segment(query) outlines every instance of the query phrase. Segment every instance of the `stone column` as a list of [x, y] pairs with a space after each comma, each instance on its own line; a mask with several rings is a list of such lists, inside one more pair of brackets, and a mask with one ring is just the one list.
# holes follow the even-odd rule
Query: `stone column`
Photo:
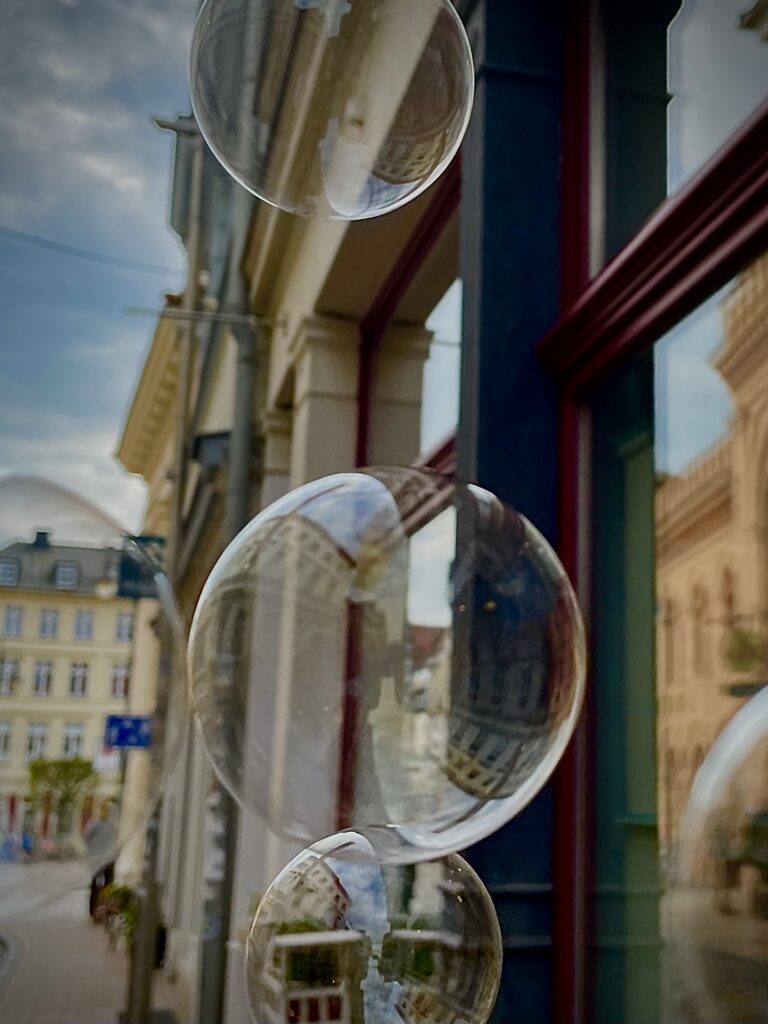
[[369, 447], [369, 460], [370, 464], [407, 465], [414, 461], [421, 452], [421, 417], [423, 374], [424, 364], [429, 355], [432, 332], [421, 326], [396, 326], [389, 329], [382, 339], [375, 360], [375, 376], [371, 401]]
[[295, 371], [295, 388], [290, 480], [293, 487], [328, 474], [354, 469], [358, 410], [357, 399], [359, 348], [358, 326], [355, 322], [323, 317], [309, 317], [300, 327], [291, 346], [291, 356]]
[[292, 416], [287, 410], [272, 409], [265, 412], [262, 417], [261, 428], [264, 441], [264, 458], [260, 507], [265, 508], [282, 496], [291, 488], [291, 454]]

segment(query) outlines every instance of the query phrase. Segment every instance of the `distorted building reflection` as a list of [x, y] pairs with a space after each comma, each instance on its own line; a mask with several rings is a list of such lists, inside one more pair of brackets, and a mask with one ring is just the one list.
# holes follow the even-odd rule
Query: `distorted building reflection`
[[473, 902], [474, 892], [446, 862], [397, 867], [320, 857], [307, 852], [295, 861], [269, 890], [259, 908], [248, 942], [247, 987], [253, 1013], [258, 1024], [301, 1024], [312, 1021], [363, 1024], [465, 1024], [492, 1004], [497, 986], [493, 940], [483, 916], [484, 906]]
[[[768, 682], [768, 492], [768, 422], [763, 414], [768, 396], [768, 257], [764, 256], [744, 271], [721, 304], [723, 340], [711, 363], [728, 387], [733, 408], [726, 434], [679, 473], [660, 478], [656, 497], [658, 626], [657, 635], [659, 829], [662, 848], [673, 851], [693, 778], [717, 735], [742, 704]], [[768, 806], [768, 780], [758, 779], [750, 799], [757, 815]]]

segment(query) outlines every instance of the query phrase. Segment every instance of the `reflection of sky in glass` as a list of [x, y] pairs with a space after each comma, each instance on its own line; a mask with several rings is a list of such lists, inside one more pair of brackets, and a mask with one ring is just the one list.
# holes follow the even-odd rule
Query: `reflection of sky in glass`
[[369, 543], [387, 537], [390, 531], [399, 532], [400, 516], [394, 499], [384, 484], [373, 477], [355, 473], [347, 482], [338, 476], [339, 485], [318, 494], [300, 510], [304, 517], [313, 521], [323, 529], [354, 559], [358, 556], [361, 542]]
[[[668, 81], [672, 100], [668, 108], [668, 186], [671, 193], [680, 187], [719, 149], [768, 95], [768, 47], [758, 32], [740, 27], [740, 19], [753, 5], [750, 0], [685, 0], [669, 29]], [[656, 345], [656, 434], [657, 470], [677, 474], [725, 434], [731, 410], [731, 400], [727, 386], [712, 365], [713, 356], [723, 341], [720, 304], [730, 287], [704, 304]]]
[[712, 364], [713, 357], [723, 341], [721, 303], [730, 290], [730, 285], [705, 303], [657, 344], [655, 351], [656, 460], [658, 472], [677, 474], [684, 470], [696, 456], [706, 450], [725, 433], [731, 411], [731, 398], [727, 386]]
[[443, 441], [458, 423], [459, 405], [462, 299], [462, 281], [455, 280], [433, 311], [426, 323], [427, 328], [435, 333], [429, 357], [424, 366], [421, 420], [421, 452], [427, 453]]
[[753, 0], [685, 0], [669, 31], [669, 90], [673, 98], [668, 109], [669, 162], [668, 181], [670, 191], [674, 191], [707, 161], [768, 94], [768, 44], [762, 41], [758, 32], [740, 27], [740, 19], [753, 5]]
[[412, 624], [445, 627], [451, 625], [450, 586], [449, 576], [455, 552], [456, 532], [456, 509], [450, 506], [426, 526], [411, 537], [410, 545], [409, 581], [408, 590], [408, 619]]
[[386, 896], [382, 868], [377, 864], [361, 864], [328, 857], [326, 862], [339, 880], [350, 898], [350, 904], [346, 917], [346, 922], [349, 927], [363, 932], [370, 937], [375, 944], [380, 944], [389, 929]]

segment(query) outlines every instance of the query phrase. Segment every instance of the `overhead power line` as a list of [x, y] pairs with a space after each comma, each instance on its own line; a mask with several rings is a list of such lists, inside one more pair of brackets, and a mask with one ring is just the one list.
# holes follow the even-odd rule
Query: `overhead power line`
[[22, 242], [45, 248], [64, 254], [102, 264], [147, 273], [178, 276], [181, 270], [100, 253], [72, 246], [46, 238], [14, 229], [4, 225], [0, 225], [0, 235]]

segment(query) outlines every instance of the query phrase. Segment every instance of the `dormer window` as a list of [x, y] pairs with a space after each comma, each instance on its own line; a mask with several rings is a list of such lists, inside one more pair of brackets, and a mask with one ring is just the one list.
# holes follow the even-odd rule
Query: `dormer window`
[[14, 586], [18, 584], [19, 578], [19, 564], [17, 560], [8, 558], [0, 558], [0, 585], [9, 586]]
[[55, 586], [60, 589], [73, 589], [77, 588], [79, 581], [79, 565], [75, 562], [57, 562], [55, 569]]

